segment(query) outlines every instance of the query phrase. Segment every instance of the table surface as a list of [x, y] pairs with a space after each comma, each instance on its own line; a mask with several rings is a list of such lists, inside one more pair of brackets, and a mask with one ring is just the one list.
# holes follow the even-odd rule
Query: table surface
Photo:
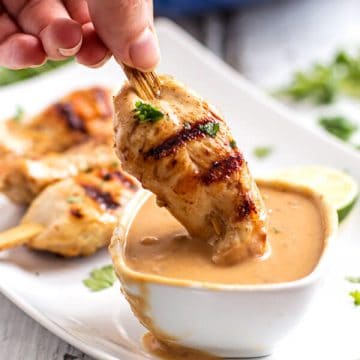
[[[302, 67], [315, 59], [324, 57], [342, 45], [359, 44], [360, 24], [360, 0], [287, 0], [275, 1], [248, 7], [230, 13], [224, 12], [196, 17], [180, 18], [175, 20], [196, 38], [253, 82], [264, 88], [268, 88], [280, 83], [297, 67]], [[92, 358], [69, 345], [49, 332], [26, 315], [8, 300], [0, 294], [0, 359], [23, 360], [69, 360], [82, 359], [91, 360]]]

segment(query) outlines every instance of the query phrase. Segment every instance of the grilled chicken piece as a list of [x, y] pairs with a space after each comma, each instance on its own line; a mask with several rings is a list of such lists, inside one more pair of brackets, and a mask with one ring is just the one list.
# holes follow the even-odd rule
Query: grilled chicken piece
[[22, 220], [22, 224], [37, 224], [44, 227], [40, 233], [27, 241], [27, 246], [34, 249], [49, 251], [67, 257], [90, 255], [100, 248], [107, 245], [111, 238], [112, 233], [125, 206], [139, 188], [137, 181], [125, 173], [118, 167], [104, 167], [95, 169], [89, 173], [82, 173], [75, 177], [66, 179], [48, 187], [34, 200]]
[[112, 106], [111, 93], [108, 89], [100, 87], [95, 87], [86, 89], [75, 91], [53, 104], [36, 116], [30, 119], [11, 119], [4, 122], [0, 122], [0, 156], [7, 154], [11, 154], [31, 156], [37, 156], [45, 154], [49, 152], [60, 152], [65, 150], [72, 146], [93, 138], [110, 143], [113, 137], [112, 128]]
[[5, 194], [13, 201], [20, 204], [28, 204], [47, 186], [58, 181], [99, 166], [109, 166], [113, 164], [117, 166], [119, 162], [112, 147], [107, 144], [100, 143], [97, 141], [88, 141], [88, 142], [75, 146], [62, 153], [52, 153], [39, 158], [34, 158], [18, 157], [5, 160], [0, 164], [0, 172], [2, 175], [2, 182], [0, 189]]
[[226, 123], [216, 110], [203, 100], [170, 77], [162, 76], [161, 97], [147, 102], [164, 114], [163, 118], [157, 121], [146, 121], [146, 113], [141, 122], [135, 109], [141, 100], [129, 84], [125, 85], [115, 99], [115, 115], [116, 149], [125, 170], [136, 177], [144, 187], [155, 193], [159, 205], [164, 206], [184, 225], [191, 235], [202, 238], [213, 246], [213, 261], [218, 264], [230, 264], [244, 260], [251, 256], [262, 256], [266, 248], [266, 213], [262, 199], [241, 152], [236, 146]]

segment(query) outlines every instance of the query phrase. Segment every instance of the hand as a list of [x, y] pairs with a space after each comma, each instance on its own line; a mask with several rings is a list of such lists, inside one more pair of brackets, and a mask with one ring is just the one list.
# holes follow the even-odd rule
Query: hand
[[82, 64], [93, 67], [101, 66], [113, 55], [118, 62], [123, 62], [144, 71], [150, 70], [155, 67], [160, 57], [158, 45], [153, 25], [153, 9], [151, 0], [4, 0], [0, 0], [0, 66], [16, 69], [42, 65], [47, 59], [56, 60], [61, 60], [71, 56], [76, 56], [77, 61]]

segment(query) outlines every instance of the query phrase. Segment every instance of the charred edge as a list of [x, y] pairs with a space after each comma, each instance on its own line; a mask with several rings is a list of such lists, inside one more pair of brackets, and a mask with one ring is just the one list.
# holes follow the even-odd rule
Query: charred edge
[[79, 219], [83, 218], [83, 214], [81, 213], [80, 209], [76, 208], [71, 208], [70, 210], [70, 214], [75, 217]]
[[111, 193], [103, 191], [96, 186], [92, 185], [85, 184], [81, 184], [81, 185], [84, 189], [86, 194], [92, 199], [98, 203], [105, 208], [110, 210], [114, 210], [118, 208], [120, 204], [114, 200], [111, 194]]
[[237, 215], [238, 213], [238, 220], [241, 221], [248, 217], [251, 213], [256, 213], [256, 207], [254, 202], [250, 197], [248, 194], [245, 194], [243, 198], [243, 201], [238, 208]]
[[100, 177], [105, 181], [109, 181], [116, 180], [118, 181], [126, 187], [133, 190], [137, 190], [138, 187], [134, 180], [120, 171], [119, 170], [113, 171], [106, 170], [101, 168], [100, 173]]
[[75, 112], [72, 105], [69, 103], [60, 103], [56, 105], [56, 109], [65, 120], [69, 128], [83, 133], [87, 133], [84, 122]]
[[175, 134], [166, 139], [164, 142], [157, 146], [152, 148], [144, 154], [144, 159], [153, 158], [157, 160], [176, 153], [178, 149], [185, 145], [186, 143], [199, 138], [203, 138], [207, 135], [198, 127], [205, 124], [217, 122], [212, 119], [204, 119], [204, 120], [194, 123], [188, 128], [184, 128]]
[[111, 101], [110, 103], [108, 93], [105, 89], [99, 87], [94, 89], [96, 101], [101, 106], [101, 110], [99, 116], [103, 119], [105, 119], [109, 117], [113, 114]]
[[224, 159], [217, 161], [213, 162], [212, 166], [201, 176], [202, 183], [206, 185], [210, 185], [215, 182], [220, 182], [226, 179], [239, 169], [242, 165], [244, 160], [242, 154], [238, 153], [235, 155], [231, 155]]

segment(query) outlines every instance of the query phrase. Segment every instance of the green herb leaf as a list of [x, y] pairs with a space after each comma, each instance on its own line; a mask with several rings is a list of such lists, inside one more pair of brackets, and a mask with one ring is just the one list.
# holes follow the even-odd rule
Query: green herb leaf
[[87, 279], [83, 280], [84, 285], [88, 287], [91, 291], [98, 291], [111, 287], [115, 283], [116, 279], [115, 271], [114, 270], [113, 265], [107, 265], [105, 266], [94, 270], [90, 273], [90, 277]]
[[135, 109], [133, 110], [138, 121], [141, 123], [149, 122], [154, 123], [158, 121], [165, 116], [164, 115], [159, 109], [158, 109], [149, 104], [144, 103], [138, 100], [135, 104]]
[[303, 100], [309, 98], [320, 104], [327, 104], [333, 102], [338, 92], [338, 82], [333, 68], [321, 65], [316, 65], [306, 73], [307, 72], [297, 72], [288, 87], [279, 92], [280, 94], [288, 96], [297, 101]]
[[360, 305], [360, 292], [359, 290], [355, 290], [349, 293], [349, 295], [353, 298], [354, 302], [355, 307]]
[[78, 196], [71, 196], [67, 198], [67, 202], [71, 204], [78, 203], [82, 201], [82, 198]]
[[338, 95], [343, 94], [356, 97], [360, 97], [360, 56], [352, 56], [343, 51], [336, 54], [332, 61], [327, 64], [314, 64], [309, 70], [302, 72], [297, 72], [288, 86], [280, 91], [279, 94], [288, 96], [297, 101], [305, 99], [311, 99], [316, 102], [322, 104], [332, 103]]
[[216, 122], [207, 122], [209, 123], [201, 124], [199, 126], [199, 130], [204, 133], [208, 135], [213, 138], [214, 138], [220, 129], [220, 123]]
[[20, 123], [22, 120], [25, 113], [24, 108], [20, 106], [17, 106], [16, 109], [15, 116], [14, 114], [13, 121], [14, 121], [18, 123]]
[[230, 140], [229, 144], [232, 149], [233, 149], [237, 148], [237, 144], [235, 140], [233, 139], [231, 140]]
[[262, 159], [268, 157], [273, 151], [274, 150], [270, 147], [266, 146], [260, 146], [255, 148], [254, 148], [253, 152], [254, 156], [260, 159]]
[[64, 65], [73, 60], [73, 58], [70, 58], [63, 61], [53, 61], [49, 60], [43, 65], [39, 67], [33, 68], [29, 68], [17, 70], [11, 70], [0, 66], [0, 87], [8, 85], [37, 76], [50, 71]]
[[346, 277], [345, 279], [350, 282], [353, 283], [360, 283], [360, 277], [354, 277], [348, 276], [350, 277]]
[[344, 141], [348, 141], [357, 129], [357, 125], [353, 123], [344, 117], [342, 116], [335, 116], [333, 117], [323, 117], [319, 119], [319, 124], [327, 131], [333, 135]]

